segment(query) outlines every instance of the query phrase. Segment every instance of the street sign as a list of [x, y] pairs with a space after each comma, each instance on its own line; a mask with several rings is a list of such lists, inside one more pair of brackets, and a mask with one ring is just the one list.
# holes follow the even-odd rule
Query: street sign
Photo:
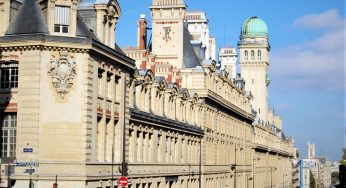
[[38, 166], [38, 163], [36, 162], [17, 162], [13, 164], [15, 164], [15, 166], [25, 167], [26, 166]]
[[123, 176], [119, 178], [118, 183], [120, 186], [125, 187], [128, 185], [128, 178]]
[[31, 174], [35, 172], [35, 169], [25, 169], [24, 173], [28, 173]]
[[26, 153], [32, 153], [33, 152], [33, 148], [23, 148], [23, 152]]

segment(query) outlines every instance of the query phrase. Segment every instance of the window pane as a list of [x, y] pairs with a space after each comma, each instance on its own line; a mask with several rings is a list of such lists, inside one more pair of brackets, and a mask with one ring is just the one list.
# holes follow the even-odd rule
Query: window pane
[[7, 127], [8, 125], [8, 123], [9, 119], [8, 121], [9, 116], [5, 116], [3, 120], [2, 125], [3, 127]]
[[54, 32], [60, 32], [60, 25], [55, 25], [54, 28]]
[[0, 88], [16, 88], [18, 85], [18, 67], [17, 63], [13, 63], [11, 64], [2, 64], [2, 66], [0, 68]]
[[2, 157], [15, 157], [16, 141], [16, 123], [17, 115], [15, 114], [5, 114], [4, 116], [3, 114], [3, 119], [1, 129], [1, 140], [0, 138], [1, 144], [0, 142], [1, 149], [0, 147], [1, 151], [0, 152]]
[[68, 26], [62, 26], [62, 33], [68, 33]]

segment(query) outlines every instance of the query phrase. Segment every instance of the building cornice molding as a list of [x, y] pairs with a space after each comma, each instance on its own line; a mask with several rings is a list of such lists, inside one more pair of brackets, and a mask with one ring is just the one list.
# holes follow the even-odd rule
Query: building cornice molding
[[188, 133], [189, 134], [193, 134], [197, 136], [203, 136], [204, 132], [201, 128], [187, 124], [188, 123], [179, 122], [175, 120], [170, 119], [156, 115], [138, 110], [136, 109], [130, 109], [130, 121], [134, 121], [146, 124], [154, 125], [155, 126], [165, 128], [168, 130], [172, 129], [178, 132]]
[[16, 35], [0, 37], [0, 51], [9, 51], [32, 50], [44, 50], [57, 51], [64, 50], [69, 52], [86, 53], [96, 53], [114, 61], [114, 60], [123, 67], [128, 70], [133, 71], [135, 68], [135, 61], [124, 54], [103, 44], [103, 43], [88, 38], [76, 37], [72, 37], [56, 36], [41, 34], [31, 34], [29, 35]]
[[221, 104], [220, 107], [224, 107], [225, 110], [229, 110], [235, 114], [243, 118], [247, 123], [252, 124], [252, 122], [256, 119], [254, 118], [256, 117], [251, 114], [246, 112], [235, 105], [227, 101], [220, 96], [215, 93], [212, 91], [208, 90], [208, 92], [206, 98], [207, 99], [211, 100], [213, 103], [214, 104]]

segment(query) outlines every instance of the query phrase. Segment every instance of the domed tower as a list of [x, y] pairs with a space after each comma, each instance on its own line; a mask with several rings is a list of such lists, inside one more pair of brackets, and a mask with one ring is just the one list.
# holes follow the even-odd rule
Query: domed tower
[[267, 74], [269, 63], [269, 56], [270, 46], [268, 40], [268, 31], [267, 26], [264, 21], [257, 17], [249, 17], [243, 24], [241, 30], [240, 40], [238, 44], [239, 51], [241, 75], [245, 81], [245, 90], [251, 92], [253, 96], [253, 102], [252, 106], [257, 112], [259, 118], [264, 121], [267, 121], [268, 105], [268, 92], [267, 88], [269, 84], [269, 80]]

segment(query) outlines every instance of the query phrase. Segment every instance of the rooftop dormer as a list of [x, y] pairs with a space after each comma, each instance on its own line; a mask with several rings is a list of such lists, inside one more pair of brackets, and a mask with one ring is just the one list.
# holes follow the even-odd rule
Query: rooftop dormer
[[115, 43], [115, 28], [117, 21], [121, 15], [121, 11], [117, 0], [63, 0], [0, 0], [0, 36], [8, 35], [41, 34], [68, 37], [87, 37], [102, 43], [112, 48], [118, 48]]
[[23, 4], [23, 0], [0, 0], [0, 25], [1, 23], [0, 32], [0, 36], [3, 36], [8, 28], [11, 22], [15, 20], [14, 19], [18, 13], [21, 8]]
[[79, 0], [78, 13], [91, 31], [95, 34], [100, 41], [101, 42], [110, 47], [113, 48], [115, 47], [115, 35], [114, 31], [118, 20], [121, 15], [121, 10], [117, 0]]
[[52, 35], [66, 36], [75, 37], [77, 32], [77, 0], [40, 0], [36, 2], [39, 4], [43, 17], [44, 20], [48, 28], [49, 33]]

